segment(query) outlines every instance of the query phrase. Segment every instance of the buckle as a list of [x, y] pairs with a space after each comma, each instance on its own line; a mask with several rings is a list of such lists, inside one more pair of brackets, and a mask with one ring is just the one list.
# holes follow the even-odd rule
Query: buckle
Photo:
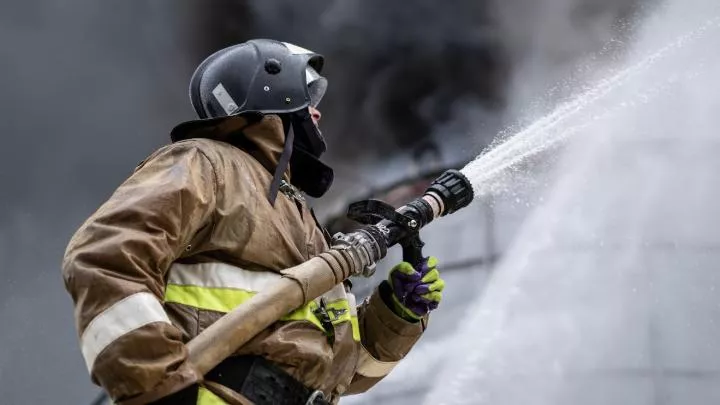
[[279, 187], [279, 190], [283, 193], [288, 197], [297, 201], [301, 203], [305, 202], [305, 198], [300, 190], [296, 187], [284, 180], [281, 180]]
[[313, 312], [321, 324], [325, 332], [329, 346], [333, 346], [335, 341], [335, 331], [326, 306], [326, 301], [324, 297], [320, 297], [320, 302], [318, 306]]
[[319, 390], [315, 390], [309, 397], [305, 404], [306, 405], [316, 405], [315, 401], [320, 401], [316, 404], [326, 404], [327, 402], [326, 398], [323, 392]]

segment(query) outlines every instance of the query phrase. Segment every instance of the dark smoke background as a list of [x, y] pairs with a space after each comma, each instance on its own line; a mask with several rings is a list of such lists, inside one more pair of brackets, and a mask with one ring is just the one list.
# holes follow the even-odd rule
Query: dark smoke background
[[[635, 0], [598, 0], [433, 1], [397, 2], [374, 0], [249, 2], [217, 0], [212, 3], [198, 1], [108, 2], [27, 0], [0, 4], [0, 133], [2, 137], [0, 181], [0, 402], [4, 404], [46, 403], [86, 404], [97, 390], [90, 383], [78, 347], [70, 300], [61, 283], [60, 262], [68, 239], [86, 217], [91, 214], [130, 173], [135, 164], [165, 142], [172, 126], [193, 116], [187, 100], [187, 81], [197, 63], [217, 48], [252, 37], [271, 37], [296, 43], [326, 54], [331, 87], [323, 106], [323, 128], [331, 143], [328, 159], [338, 165], [338, 188], [329, 198], [338, 198], [365, 169], [356, 165], [366, 155], [385, 159], [444, 140], [465, 140], [468, 147], [457, 150], [458, 162], [477, 153], [506, 121], [516, 119], [515, 108], [538, 96], [563, 76], [578, 59], [615, 53], [605, 45], [625, 35], [624, 23], [637, 12]], [[382, 183], [385, 179], [380, 176], [362, 181]], [[438, 128], [454, 128], [452, 132], [438, 134]], [[563, 96], [562, 88], [550, 96]]]
[[[255, 2], [253, 6], [235, 6], [241, 11], [254, 16], [255, 25], [235, 25], [222, 8], [212, 9], [216, 14], [209, 19], [210, 27], [224, 20], [226, 29], [210, 43], [212, 48], [226, 46], [247, 35], [261, 34], [275, 38], [287, 38], [324, 53], [327, 58], [325, 73], [332, 78], [332, 86], [324, 103], [326, 112], [323, 125], [336, 141], [332, 146], [335, 159], [357, 157], [358, 151], [389, 156], [399, 149], [421, 145], [426, 142], [434, 126], [451, 118], [451, 102], [470, 94], [499, 113], [503, 103], [502, 93], [509, 68], [503, 54], [487, 2], [477, 1], [458, 2], [451, 8], [438, 10], [438, 2], [428, 0], [413, 2], [412, 6], [399, 2], [376, 0], [327, 2], [323, 1], [296, 2], [286, 1]], [[207, 47], [200, 46], [198, 58], [204, 57]], [[366, 147], [367, 143], [374, 144], [373, 150]]]

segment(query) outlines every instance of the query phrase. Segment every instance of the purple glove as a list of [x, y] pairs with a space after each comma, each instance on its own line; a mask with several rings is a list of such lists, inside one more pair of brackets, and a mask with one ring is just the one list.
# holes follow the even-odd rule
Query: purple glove
[[442, 291], [445, 285], [444, 281], [440, 278], [437, 268], [437, 259], [429, 256], [417, 270], [409, 262], [403, 262], [397, 265], [390, 271], [388, 281], [392, 289], [392, 308], [395, 313], [405, 319], [415, 321], [420, 319], [431, 311], [437, 308], [442, 298]]

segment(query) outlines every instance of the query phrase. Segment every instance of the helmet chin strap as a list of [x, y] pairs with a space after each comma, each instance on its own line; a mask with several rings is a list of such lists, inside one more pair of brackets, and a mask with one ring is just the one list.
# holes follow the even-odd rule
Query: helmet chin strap
[[294, 132], [293, 125], [289, 125], [286, 135], [283, 152], [276, 167], [268, 195], [268, 200], [273, 207], [276, 200], [280, 185], [284, 174], [289, 165], [290, 159], [292, 154], [294, 141]]

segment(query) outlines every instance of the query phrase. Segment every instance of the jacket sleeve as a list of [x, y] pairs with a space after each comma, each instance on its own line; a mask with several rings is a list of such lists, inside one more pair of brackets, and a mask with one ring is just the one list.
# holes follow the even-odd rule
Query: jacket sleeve
[[391, 293], [389, 285], [384, 280], [368, 299], [358, 306], [358, 319], [361, 339], [359, 355], [355, 375], [345, 395], [361, 393], [366, 391], [383, 379], [408, 353], [421, 336], [427, 325], [427, 316], [418, 322], [414, 323], [405, 320], [396, 315], [386, 303]]
[[170, 265], [185, 249], [196, 232], [210, 225], [216, 197], [217, 179], [212, 165], [206, 155], [190, 142], [182, 142], [161, 148], [136, 168], [134, 172], [80, 228], [71, 239], [64, 256], [62, 269], [65, 286], [74, 301], [76, 327], [79, 333], [81, 350], [93, 382], [102, 386], [116, 402], [166, 387], [172, 392], [197, 381], [195, 374], [185, 362], [187, 355], [179, 330], [171, 324], [163, 308], [164, 277]]

